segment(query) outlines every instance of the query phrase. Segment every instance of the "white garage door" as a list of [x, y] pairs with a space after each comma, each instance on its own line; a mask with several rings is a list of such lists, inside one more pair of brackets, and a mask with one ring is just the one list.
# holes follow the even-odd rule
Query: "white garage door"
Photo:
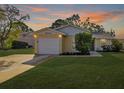
[[59, 54], [59, 39], [55, 38], [41, 38], [43, 39], [39, 39], [38, 46], [39, 54]]

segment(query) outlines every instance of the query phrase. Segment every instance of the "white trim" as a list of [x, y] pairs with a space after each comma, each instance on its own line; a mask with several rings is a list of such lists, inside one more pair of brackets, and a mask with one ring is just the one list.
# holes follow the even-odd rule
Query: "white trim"
[[50, 31], [55, 32], [59, 34], [65, 35], [65, 33], [57, 31], [53, 29], [49, 28], [45, 28], [35, 31], [35, 33], [39, 33], [45, 31]]

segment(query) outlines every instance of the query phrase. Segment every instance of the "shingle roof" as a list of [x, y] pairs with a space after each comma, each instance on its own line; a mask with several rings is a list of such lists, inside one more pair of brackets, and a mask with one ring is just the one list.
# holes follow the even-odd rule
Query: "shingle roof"
[[57, 30], [60, 29], [71, 26], [72, 27], [74, 27], [78, 29], [83, 30], [82, 28], [72, 25], [63, 25], [65, 26], [61, 26], [53, 29]]
[[[49, 30], [57, 32], [64, 35], [68, 35], [66, 32], [68, 31], [64, 31], [63, 33], [62, 29], [70, 26], [71, 27], [72, 27], [76, 28], [80, 30], [79, 32], [85, 31], [83, 30], [85, 29], [80, 29], [82, 28], [78, 27], [71, 25], [66, 25], [56, 28], [52, 29], [48, 27], [41, 29], [37, 31], [34, 32], [39, 32]], [[114, 37], [107, 33], [93, 33], [93, 37], [98, 38], [112, 39], [114, 39]]]
[[35, 31], [35, 33], [39, 33], [39, 32], [48, 30], [59, 33], [65, 35], [65, 33], [57, 31], [48, 27], [44, 28], [43, 28], [39, 30]]
[[105, 33], [93, 33], [93, 37], [97, 38], [101, 38], [110, 39], [114, 39], [114, 37], [109, 34]]
[[67, 25], [63, 26], [53, 29], [59, 32], [65, 33], [67, 35], [75, 35], [76, 33], [80, 33], [84, 31], [84, 30], [79, 27], [78, 27], [71, 25]]

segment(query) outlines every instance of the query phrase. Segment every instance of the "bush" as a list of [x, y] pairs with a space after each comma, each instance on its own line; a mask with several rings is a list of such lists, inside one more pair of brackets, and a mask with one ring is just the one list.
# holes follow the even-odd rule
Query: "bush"
[[13, 49], [17, 49], [28, 48], [29, 44], [28, 46], [28, 43], [20, 41], [13, 41], [12, 43], [12, 47]]
[[102, 47], [104, 52], [112, 52], [113, 50], [113, 46], [111, 45], [105, 45], [103, 46]]
[[123, 47], [122, 43], [117, 40], [118, 39], [113, 39], [112, 41], [113, 51], [115, 52], [119, 52], [122, 48]]
[[119, 52], [122, 48], [122, 43], [120, 42], [116, 39], [115, 39], [113, 40], [112, 41], [112, 45], [106, 45], [102, 46], [104, 52]]
[[90, 52], [83, 52], [85, 53], [79, 52], [66, 52], [59, 54], [62, 55], [90, 55]]
[[80, 47], [80, 52], [83, 54], [87, 54], [89, 52], [89, 48], [88, 45], [84, 44], [82, 45], [84, 46]]
[[77, 50], [83, 54], [85, 54], [89, 53], [91, 47], [92, 41], [92, 34], [89, 32], [82, 32], [84, 33], [79, 33], [75, 35], [75, 40], [76, 48], [75, 46], [76, 50]]

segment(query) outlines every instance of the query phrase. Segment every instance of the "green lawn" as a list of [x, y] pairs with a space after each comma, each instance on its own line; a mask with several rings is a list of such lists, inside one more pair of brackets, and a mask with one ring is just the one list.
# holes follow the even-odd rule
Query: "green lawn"
[[0, 50], [0, 57], [6, 56], [14, 54], [33, 54], [34, 52], [34, 50], [30, 48], [28, 49], [16, 49], [4, 50]]
[[0, 88], [43, 88], [53, 88], [51, 89], [58, 88], [124, 88], [124, 53], [102, 53], [104, 57], [96, 57], [92, 58], [82, 57], [57, 57], [49, 60], [24, 73], [19, 75], [16, 77], [12, 79], [7, 81], [0, 85]]

